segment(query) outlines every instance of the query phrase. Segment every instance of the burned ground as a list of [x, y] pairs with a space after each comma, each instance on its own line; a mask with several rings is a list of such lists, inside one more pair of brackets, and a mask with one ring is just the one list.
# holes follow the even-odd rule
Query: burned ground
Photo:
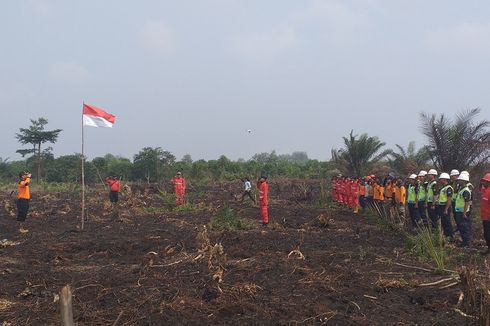
[[[154, 192], [135, 196], [129, 203], [125, 197], [117, 212], [110, 211], [102, 190], [89, 193], [89, 218], [82, 233], [79, 228], [79, 198], [76, 194], [34, 193], [27, 225], [29, 233], [20, 235], [14, 217], [8, 214], [10, 199], [5, 195], [1, 198], [6, 207], [0, 220], [0, 321], [7, 325], [60, 325], [58, 294], [63, 286], [69, 284], [73, 292], [74, 316], [78, 325], [309, 325], [313, 324], [344, 325], [464, 325], [477, 322], [470, 317], [465, 317], [456, 310], [461, 291], [459, 284], [451, 285], [451, 280], [431, 286], [419, 286], [450, 277], [450, 272], [434, 272], [431, 264], [410, 252], [402, 235], [382, 227], [373, 219], [362, 218], [340, 208], [328, 208], [318, 202], [324, 190], [314, 186], [314, 180], [297, 187], [291, 180], [271, 185], [270, 224], [268, 228], [261, 228], [258, 218], [258, 209], [249, 202], [241, 203], [233, 198], [240, 188], [230, 184], [207, 186], [204, 192], [190, 194], [191, 208], [174, 211], [165, 206], [162, 196]], [[204, 228], [218, 209], [226, 204], [253, 227], [247, 230], [216, 231]], [[473, 251], [459, 251], [454, 248], [447, 269], [458, 270], [462, 264], [483, 265], [484, 261]], [[214, 256], [215, 244], [221, 244], [224, 252]]]

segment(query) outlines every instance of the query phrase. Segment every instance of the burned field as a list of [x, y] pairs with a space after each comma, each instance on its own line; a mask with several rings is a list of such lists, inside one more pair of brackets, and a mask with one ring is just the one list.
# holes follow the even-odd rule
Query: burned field
[[[214, 184], [189, 194], [191, 205], [175, 210], [165, 205], [166, 197], [157, 192], [133, 191], [132, 196], [124, 196], [117, 212], [110, 209], [103, 190], [90, 192], [88, 219], [83, 232], [78, 229], [80, 207], [78, 194], [34, 193], [27, 225], [30, 233], [20, 234], [14, 218], [9, 213], [10, 198], [3, 194], [2, 216], [0, 220], [0, 325], [60, 325], [59, 294], [61, 287], [69, 284], [73, 293], [74, 318], [78, 325], [310, 325], [315, 324], [338, 325], [461, 325], [478, 323], [475, 312], [484, 306], [479, 290], [471, 287], [478, 275], [485, 272], [485, 262], [473, 251], [452, 251], [445, 271], [435, 271], [432, 263], [413, 254], [402, 235], [379, 224], [375, 219], [356, 216], [345, 210], [319, 205], [320, 191], [315, 181], [303, 182], [283, 181], [271, 184], [270, 223], [268, 229], [260, 226], [257, 208], [249, 202], [241, 203], [233, 196], [240, 191], [240, 184]], [[240, 228], [220, 229], [209, 223], [226, 205], [243, 223]], [[472, 270], [467, 269], [459, 276], [462, 265], [472, 266]]]

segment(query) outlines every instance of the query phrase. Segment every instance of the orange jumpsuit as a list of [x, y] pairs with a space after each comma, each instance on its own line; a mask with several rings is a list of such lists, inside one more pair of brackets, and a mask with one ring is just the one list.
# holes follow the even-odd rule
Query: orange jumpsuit
[[176, 197], [176, 205], [183, 205], [185, 202], [184, 195], [185, 197], [186, 184], [185, 179], [182, 177], [176, 177], [172, 178], [171, 182], [174, 186], [174, 189]]
[[261, 219], [263, 224], [266, 225], [268, 224], [268, 198], [269, 186], [267, 182], [265, 181], [260, 181], [257, 186], [259, 193], [259, 201], [258, 199], [260, 212]]

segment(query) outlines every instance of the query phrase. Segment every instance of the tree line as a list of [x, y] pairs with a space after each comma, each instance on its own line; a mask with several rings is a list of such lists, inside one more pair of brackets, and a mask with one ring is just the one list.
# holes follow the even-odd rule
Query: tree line
[[[288, 154], [278, 154], [274, 151], [254, 154], [249, 160], [231, 160], [224, 155], [214, 160], [199, 160], [193, 161], [191, 155], [186, 154], [179, 160], [170, 152], [158, 147], [144, 147], [131, 159], [110, 154], [86, 162], [86, 182], [91, 183], [102, 181], [105, 176], [117, 176], [127, 181], [152, 183], [165, 181], [171, 178], [177, 170], [183, 171], [186, 176], [195, 179], [234, 180], [245, 177], [255, 178], [262, 174], [272, 177], [307, 178], [326, 178], [339, 173], [352, 176], [362, 176], [373, 173], [380, 174], [396, 173], [403, 176], [432, 166], [441, 171], [448, 171], [455, 168], [479, 173], [489, 168], [490, 148], [490, 122], [486, 120], [476, 121], [481, 109], [472, 109], [458, 114], [452, 119], [443, 114], [439, 115], [422, 113], [420, 117], [420, 128], [428, 143], [417, 149], [413, 141], [406, 146], [396, 145], [394, 150], [385, 148], [386, 144], [377, 137], [366, 134], [356, 135], [352, 131], [347, 137], [343, 137], [343, 148], [331, 150], [332, 159], [328, 161], [321, 161], [309, 158], [306, 152], [299, 151]], [[41, 148], [44, 143], [56, 143], [62, 129], [45, 130], [48, 120], [43, 118], [31, 121], [31, 127], [21, 128], [15, 136], [21, 144], [31, 146], [17, 151], [25, 159], [18, 161], [11, 161], [0, 158], [0, 180], [9, 182], [16, 179], [20, 171], [26, 170], [33, 171], [36, 178], [49, 182], [80, 182], [81, 174], [81, 155], [77, 154], [54, 157], [51, 147]]]

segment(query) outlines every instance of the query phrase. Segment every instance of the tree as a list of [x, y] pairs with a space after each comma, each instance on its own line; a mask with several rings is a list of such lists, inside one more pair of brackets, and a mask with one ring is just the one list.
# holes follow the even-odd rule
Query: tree
[[42, 156], [41, 145], [48, 142], [50, 143], [54, 143], [57, 141], [59, 134], [62, 130], [61, 129], [57, 129], [49, 131], [45, 131], [45, 125], [47, 125], [48, 121], [47, 119], [41, 117], [36, 120], [30, 119], [32, 125], [28, 128], [19, 128], [20, 132], [16, 134], [16, 137], [20, 143], [24, 145], [28, 144], [32, 145], [33, 149], [19, 149], [17, 152], [23, 155], [23, 156], [27, 154], [32, 153], [37, 156], [37, 171], [36, 180], [39, 181], [41, 173], [41, 164]]
[[445, 115], [436, 116], [435, 114], [429, 115], [425, 113], [421, 113], [421, 128], [429, 142], [428, 149], [430, 157], [437, 169], [444, 171], [449, 171], [453, 169], [467, 170], [480, 168], [487, 163], [490, 157], [490, 133], [488, 129], [490, 122], [486, 120], [478, 121], [474, 121], [481, 111], [477, 108], [461, 112], [455, 116], [454, 122]]
[[168, 169], [175, 164], [175, 156], [159, 147], [154, 148], [148, 147], [144, 147], [139, 153], [134, 156], [133, 165], [133, 177], [137, 179], [146, 179], [149, 184], [150, 181], [159, 182], [163, 176], [170, 177], [174, 173]]
[[406, 149], [401, 146], [397, 144], [395, 145], [399, 152], [391, 152], [389, 162], [392, 168], [402, 175], [406, 175], [410, 173], [413, 173], [422, 169], [425, 167], [430, 158], [429, 151], [426, 146], [422, 147], [415, 151], [415, 141], [410, 141]]
[[380, 141], [377, 137], [371, 137], [364, 133], [359, 136], [353, 135], [353, 131], [351, 131], [349, 137], [343, 137], [344, 145], [344, 149], [332, 149], [332, 158], [338, 169], [346, 174], [360, 176], [366, 175], [374, 165], [391, 153], [390, 149], [380, 152], [385, 143]]

